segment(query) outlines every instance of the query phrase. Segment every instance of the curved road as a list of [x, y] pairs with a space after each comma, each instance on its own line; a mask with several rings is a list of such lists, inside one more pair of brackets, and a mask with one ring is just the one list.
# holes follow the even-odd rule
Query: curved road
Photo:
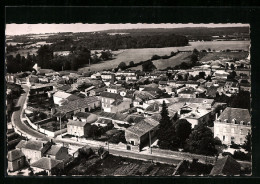
[[29, 87], [25, 85], [21, 85], [21, 86], [25, 92], [26, 93], [22, 93], [21, 96], [20, 96], [15, 108], [17, 108], [18, 109], [14, 111], [12, 115], [12, 122], [15, 127], [16, 128], [23, 134], [28, 135], [35, 138], [46, 138], [46, 136], [36, 131], [28, 126], [22, 122], [21, 117], [23, 111], [23, 107], [27, 96], [29, 92]]

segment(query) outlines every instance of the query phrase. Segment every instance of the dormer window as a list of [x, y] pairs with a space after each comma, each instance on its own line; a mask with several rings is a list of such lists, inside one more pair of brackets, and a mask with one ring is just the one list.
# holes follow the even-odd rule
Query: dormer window
[[223, 120], [225, 121], [223, 122], [228, 123], [228, 120], [226, 119]]

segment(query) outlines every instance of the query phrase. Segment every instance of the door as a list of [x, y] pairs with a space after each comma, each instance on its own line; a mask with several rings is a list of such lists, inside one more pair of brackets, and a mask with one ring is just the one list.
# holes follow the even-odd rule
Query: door
[[131, 146], [129, 145], [127, 145], [127, 150], [131, 150]]

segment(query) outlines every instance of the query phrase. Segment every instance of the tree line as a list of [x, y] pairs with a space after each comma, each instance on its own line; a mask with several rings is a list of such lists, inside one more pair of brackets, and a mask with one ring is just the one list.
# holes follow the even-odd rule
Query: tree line
[[95, 34], [87, 36], [84, 37], [79, 40], [76, 40], [71, 37], [72, 38], [67, 38], [63, 40], [55, 42], [50, 46], [56, 51], [65, 50], [69, 50], [71, 47], [71, 45], [79, 46], [80, 45], [87, 48], [96, 49], [108, 49], [115, 50], [119, 49], [142, 48], [156, 48], [169, 47], [184, 46], [188, 45], [188, 41], [187, 37], [179, 35], [172, 34], [168, 35], [137, 35], [139, 36], [131, 35], [110, 35], [102, 33], [98, 34]]

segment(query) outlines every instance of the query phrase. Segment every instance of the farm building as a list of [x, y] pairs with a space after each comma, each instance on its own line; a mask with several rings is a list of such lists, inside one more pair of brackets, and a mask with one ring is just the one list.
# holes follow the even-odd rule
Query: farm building
[[132, 150], [132, 146], [136, 147], [134, 148], [138, 147], [138, 150], [140, 150], [147, 144], [149, 144], [149, 139], [151, 139], [156, 136], [155, 135], [158, 128], [159, 122], [155, 120], [150, 118], [147, 118], [130, 127], [125, 130], [125, 137], [128, 144], [127, 149]]

